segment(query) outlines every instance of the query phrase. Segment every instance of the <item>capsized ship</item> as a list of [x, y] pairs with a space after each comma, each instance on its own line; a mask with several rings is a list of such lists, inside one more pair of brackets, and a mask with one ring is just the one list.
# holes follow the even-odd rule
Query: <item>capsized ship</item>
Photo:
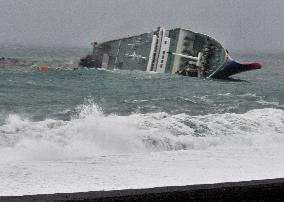
[[162, 27], [158, 27], [155, 31], [134, 36], [98, 43], [96, 42], [92, 43], [93, 47], [93, 52], [80, 60], [79, 66], [110, 69], [114, 69], [150, 71], [161, 73], [166, 73], [203, 78], [210, 78], [225, 79], [235, 74], [246, 71], [260, 69], [261, 65], [256, 62], [239, 63], [233, 60], [229, 55], [227, 50], [216, 40], [206, 35], [179, 28], [168, 30]]

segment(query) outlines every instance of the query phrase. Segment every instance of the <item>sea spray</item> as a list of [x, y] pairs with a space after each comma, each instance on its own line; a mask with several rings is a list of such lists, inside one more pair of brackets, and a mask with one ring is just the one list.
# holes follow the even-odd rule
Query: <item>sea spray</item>
[[284, 143], [284, 111], [280, 109], [275, 109], [269, 108], [252, 110], [244, 114], [224, 113], [226, 114], [212, 114], [196, 116], [192, 116], [185, 114], [181, 114], [171, 115], [164, 112], [141, 114], [133, 114], [126, 116], [121, 116], [113, 114], [105, 115], [100, 108], [94, 102], [77, 106], [78, 114], [69, 121], [51, 119], [47, 119], [42, 121], [33, 121], [15, 114], [12, 114], [8, 116], [4, 125], [0, 126], [0, 140], [1, 138], [0, 151], [1, 161], [6, 160], [52, 160], [84, 158], [88, 158], [96, 155], [124, 153], [140, 153], [156, 151], [185, 150], [204, 150], [214, 147], [245, 147]]

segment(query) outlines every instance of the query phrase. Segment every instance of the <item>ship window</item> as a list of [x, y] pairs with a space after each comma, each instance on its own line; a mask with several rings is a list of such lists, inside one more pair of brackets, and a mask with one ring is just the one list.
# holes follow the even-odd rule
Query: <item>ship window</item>
[[161, 60], [161, 63], [165, 62], [163, 61], [165, 60]]
[[163, 66], [163, 64], [161, 64], [160, 67], [161, 69]]
[[164, 41], [164, 44], [167, 44], [167, 41]]
[[163, 51], [163, 54], [165, 54], [165, 51]]
[[162, 55], [162, 59], [164, 59], [164, 55]]

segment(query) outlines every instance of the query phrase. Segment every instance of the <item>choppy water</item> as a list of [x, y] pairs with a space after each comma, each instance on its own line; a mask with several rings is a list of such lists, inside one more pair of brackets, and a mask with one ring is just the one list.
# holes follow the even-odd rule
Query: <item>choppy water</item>
[[82, 50], [44, 50], [28, 49], [23, 52], [18, 50], [1, 51], [2, 55], [8, 57], [19, 57], [23, 59], [38, 61], [37, 63], [50, 65], [52, 69], [46, 72], [34, 71], [29, 68], [20, 67], [0, 69], [0, 161], [7, 160], [43, 160], [80, 158], [91, 157], [98, 154], [130, 153], [139, 152], [206, 149], [221, 146], [244, 145], [248, 147], [255, 144], [262, 145], [284, 143], [284, 60], [282, 54], [231, 54], [239, 60], [257, 60], [264, 66], [261, 70], [244, 73], [234, 77], [240, 81], [201, 80], [201, 79], [171, 75], [132, 71], [84, 69], [72, 70], [76, 63]]

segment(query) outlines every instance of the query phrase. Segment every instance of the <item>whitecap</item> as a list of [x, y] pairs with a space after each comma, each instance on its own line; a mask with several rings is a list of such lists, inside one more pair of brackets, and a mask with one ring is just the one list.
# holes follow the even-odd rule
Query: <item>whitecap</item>
[[102, 154], [135, 153], [174, 150], [204, 150], [214, 147], [241, 147], [262, 146], [284, 143], [284, 111], [280, 109], [274, 109], [270, 108], [262, 109], [255, 109], [242, 114], [229, 113], [219, 114], [211, 114], [199, 116], [193, 116], [186, 114], [181, 114], [171, 115], [165, 112], [142, 114], [139, 113], [126, 116], [121, 116], [113, 114], [105, 115], [100, 108], [94, 103], [90, 102], [77, 107], [78, 115], [73, 117], [70, 121], [65, 121], [52, 119], [48, 119], [41, 121], [33, 121], [18, 115], [9, 115], [5, 121], [4, 125], [0, 126], [0, 139], [3, 140], [0, 146], [0, 160], [50, 160], [63, 159], [86, 158]]

